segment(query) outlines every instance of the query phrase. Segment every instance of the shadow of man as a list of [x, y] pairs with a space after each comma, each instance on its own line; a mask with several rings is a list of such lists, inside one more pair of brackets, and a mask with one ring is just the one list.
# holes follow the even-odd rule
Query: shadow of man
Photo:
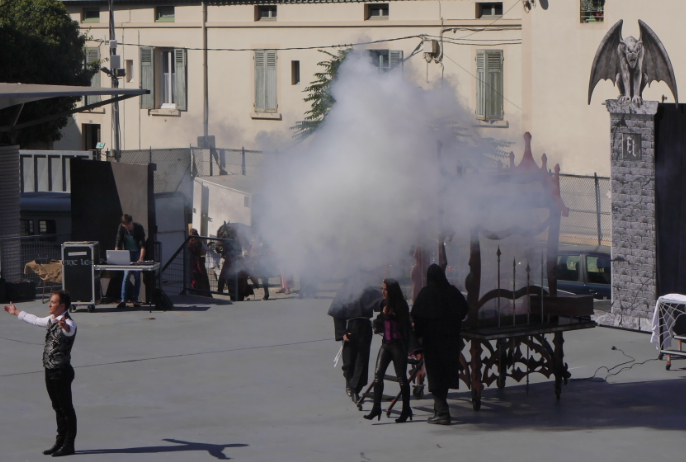
[[205, 451], [210, 455], [219, 460], [228, 460], [232, 458], [226, 456], [223, 451], [228, 448], [239, 447], [247, 447], [247, 444], [214, 444], [191, 442], [174, 439], [162, 439], [165, 441], [176, 444], [167, 446], [151, 446], [145, 447], [123, 448], [100, 449], [77, 451], [76, 455], [111, 454], [138, 454], [172, 452]]

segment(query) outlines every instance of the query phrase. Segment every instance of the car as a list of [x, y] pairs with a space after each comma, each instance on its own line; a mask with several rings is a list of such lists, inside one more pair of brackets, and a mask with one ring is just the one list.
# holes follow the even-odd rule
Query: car
[[581, 295], [591, 295], [596, 299], [611, 299], [611, 257], [610, 248], [605, 246], [574, 246], [570, 245], [559, 249], [557, 260], [557, 287], [562, 290]]

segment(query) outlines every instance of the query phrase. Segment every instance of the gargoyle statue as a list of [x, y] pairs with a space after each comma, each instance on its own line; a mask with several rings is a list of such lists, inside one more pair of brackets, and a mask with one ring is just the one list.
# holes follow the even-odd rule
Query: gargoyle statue
[[620, 20], [610, 29], [603, 39], [597, 51], [592, 67], [588, 93], [588, 104], [590, 104], [593, 90], [600, 80], [611, 80], [619, 88], [620, 94], [618, 98], [619, 102], [625, 104], [630, 102], [637, 106], [642, 104], [642, 90], [653, 81], [664, 81], [670, 89], [677, 103], [678, 99], [676, 81], [673, 68], [667, 52], [658, 37], [649, 26], [639, 19], [640, 40], [633, 37], [622, 38], [621, 29], [624, 21]]

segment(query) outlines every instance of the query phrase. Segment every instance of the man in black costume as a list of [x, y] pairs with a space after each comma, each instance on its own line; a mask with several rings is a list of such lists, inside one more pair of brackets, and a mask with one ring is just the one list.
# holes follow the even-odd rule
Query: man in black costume
[[372, 273], [362, 273], [348, 278], [336, 295], [327, 313], [334, 318], [335, 336], [335, 341], [343, 341], [342, 353], [343, 373], [346, 380], [346, 392], [356, 404], [359, 399], [359, 393], [368, 382], [368, 372], [370, 349], [373, 333], [370, 319], [375, 311], [379, 311], [383, 298]]
[[430, 390], [434, 398], [435, 415], [427, 420], [428, 423], [444, 425], [450, 425], [451, 419], [447, 399], [448, 389], [459, 387], [460, 354], [462, 345], [460, 337], [461, 321], [469, 313], [469, 306], [461, 292], [448, 282], [443, 269], [435, 264], [431, 264], [427, 271], [427, 286], [421, 289], [416, 299], [411, 312], [417, 337], [421, 340], [424, 351], [425, 364]]

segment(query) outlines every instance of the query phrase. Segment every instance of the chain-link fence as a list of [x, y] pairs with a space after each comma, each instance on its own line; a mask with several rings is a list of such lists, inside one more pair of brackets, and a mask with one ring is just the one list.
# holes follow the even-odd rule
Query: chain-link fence
[[211, 176], [233, 174], [252, 176], [256, 175], [262, 165], [265, 158], [270, 155], [277, 155], [272, 153], [266, 153], [262, 151], [248, 150], [244, 148], [238, 149], [216, 148], [191, 148], [194, 168], [194, 176]]
[[611, 246], [612, 231], [611, 224], [611, 197], [610, 190], [611, 186], [610, 179], [606, 177], [570, 175], [560, 174], [560, 181], [561, 196], [569, 211], [569, 216], [561, 219], [560, 242], [568, 243]]
[[[57, 235], [41, 235], [10, 238], [0, 240], [0, 272], [3, 278], [9, 282], [21, 280], [29, 280], [35, 283], [36, 287], [42, 291], [44, 282], [37, 274], [30, 270], [24, 273], [26, 264], [33, 261], [44, 264], [52, 260], [61, 260], [61, 245], [70, 239], [70, 234], [61, 234]], [[45, 281], [46, 292], [61, 288], [61, 283]]]

